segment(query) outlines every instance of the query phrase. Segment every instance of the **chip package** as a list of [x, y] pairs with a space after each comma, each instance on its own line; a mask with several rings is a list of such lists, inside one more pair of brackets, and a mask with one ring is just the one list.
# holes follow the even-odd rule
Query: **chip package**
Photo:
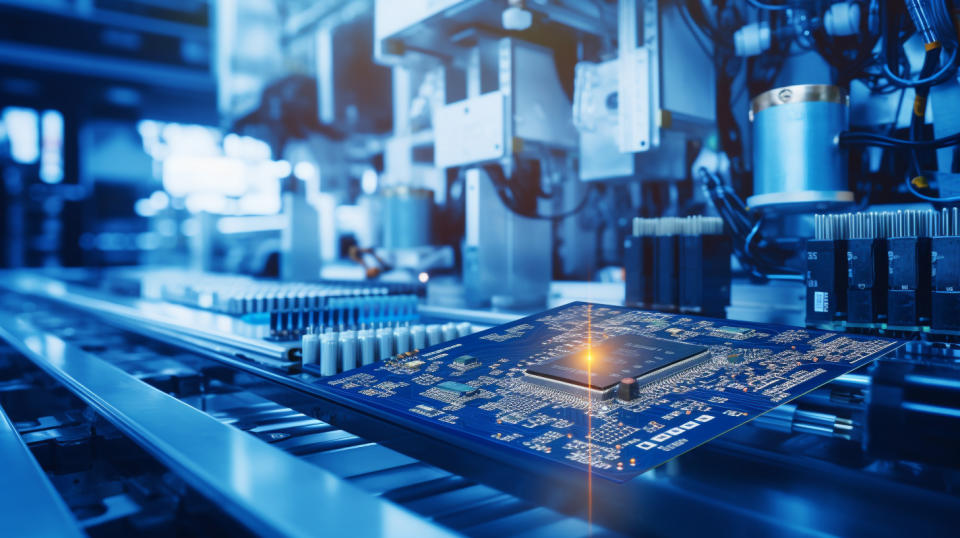
[[417, 352], [414, 359], [421, 363], [417, 369], [407, 368], [409, 356], [377, 363], [317, 381], [319, 386], [384, 418], [413, 422], [423, 432], [447, 439], [462, 437], [512, 459], [518, 455], [571, 466], [616, 481], [625, 481], [877, 358], [898, 348], [900, 341], [869, 336], [660, 313], [585, 303], [573, 303]]
[[538, 377], [546, 381], [545, 386], [555, 383], [557, 388], [570, 387], [575, 394], [578, 389], [585, 390], [582, 395], [604, 399], [612, 396], [610, 391], [626, 378], [632, 378], [643, 384], [675, 371], [679, 365], [693, 366], [691, 359], [698, 357], [708, 358], [706, 347], [630, 334], [617, 336], [554, 360], [532, 365], [524, 371], [534, 383]]

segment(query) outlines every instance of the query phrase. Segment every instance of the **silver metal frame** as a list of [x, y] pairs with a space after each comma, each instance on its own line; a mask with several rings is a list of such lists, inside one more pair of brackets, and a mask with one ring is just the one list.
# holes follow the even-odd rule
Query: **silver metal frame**
[[5, 536], [34, 536], [79, 537], [85, 536], [69, 509], [23, 441], [14, 425], [0, 407], [0, 461], [3, 467], [0, 483], [0, 528]]
[[[315, 536], [321, 534], [367, 536], [447, 536], [451, 533], [397, 506], [368, 494], [325, 470], [304, 461], [226, 424], [132, 377], [113, 365], [55, 336], [39, 330], [12, 314], [2, 313], [0, 317], [0, 335], [38, 366], [64, 385], [190, 485], [256, 533], [273, 536]], [[20, 465], [11, 465], [10, 469], [28, 469]]]

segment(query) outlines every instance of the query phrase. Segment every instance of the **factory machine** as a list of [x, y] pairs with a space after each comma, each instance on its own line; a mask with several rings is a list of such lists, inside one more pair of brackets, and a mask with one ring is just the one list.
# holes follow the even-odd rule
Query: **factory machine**
[[151, 153], [164, 185], [143, 218], [171, 237], [136, 264], [6, 269], [0, 277], [0, 485], [0, 534], [75, 536], [154, 534], [485, 536], [732, 535], [951, 536], [960, 522], [960, 48], [960, 4], [955, 0], [355, 0], [344, 2], [231, 0], [210, 6], [223, 151], [249, 159], [261, 147], [279, 207], [256, 215], [238, 190], [218, 207], [196, 189], [222, 170], [210, 162], [169, 159], [177, 129], [141, 130], [162, 149]]

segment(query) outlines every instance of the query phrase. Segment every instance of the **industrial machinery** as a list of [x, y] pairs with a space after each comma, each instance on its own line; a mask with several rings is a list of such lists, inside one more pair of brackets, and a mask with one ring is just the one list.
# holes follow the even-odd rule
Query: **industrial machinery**
[[[0, 536], [240, 535], [477, 536], [795, 535], [946, 536], [957, 534], [960, 492], [960, 0], [212, 0], [46, 3], [0, 0], [0, 64], [0, 231], [5, 239], [0, 267]], [[55, 21], [60, 33], [26, 33], [29, 21]], [[68, 103], [65, 78], [82, 90], [86, 105]]]

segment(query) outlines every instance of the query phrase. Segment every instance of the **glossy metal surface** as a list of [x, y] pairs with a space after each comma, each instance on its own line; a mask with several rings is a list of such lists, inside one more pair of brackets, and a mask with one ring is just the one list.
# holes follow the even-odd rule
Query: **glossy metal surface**
[[80, 309], [92, 312], [115, 321], [118, 325], [144, 332], [149, 331], [149, 335], [163, 338], [171, 335], [204, 341], [218, 352], [228, 355], [241, 355], [254, 360], [280, 363], [287, 362], [290, 349], [296, 345], [271, 342], [264, 339], [269, 330], [264, 326], [247, 323], [231, 316], [189, 308], [185, 306], [112, 296], [108, 299], [92, 290], [64, 283], [53, 278], [15, 271], [5, 271], [0, 278], [0, 285], [14, 291], [36, 295], [61, 302]]
[[751, 102], [750, 114], [751, 120], [757, 113], [770, 107], [791, 103], [814, 102], [829, 102], [849, 105], [849, 98], [843, 89], [837, 86], [822, 84], [808, 84], [806, 85], [797, 85], [775, 88], [762, 93], [753, 98]]
[[822, 85], [801, 85], [770, 90], [754, 99], [752, 116], [754, 179], [754, 194], [746, 202], [752, 207], [786, 204], [835, 204], [853, 201], [853, 193], [848, 189], [846, 152], [837, 144], [837, 136], [849, 126], [849, 108], [842, 90], [834, 86]]
[[0, 409], [0, 478], [0, 505], [3, 509], [0, 513], [0, 536], [26, 536], [77, 537], [84, 536], [71, 513], [29, 450], [24, 444], [16, 429], [4, 412]]
[[390, 503], [367, 494], [330, 473], [273, 447], [202, 412], [128, 375], [121, 370], [59, 338], [38, 330], [11, 314], [0, 314], [0, 335], [87, 403], [188, 483], [258, 534], [292, 536], [338, 535], [419, 536], [442, 536], [448, 532]]

